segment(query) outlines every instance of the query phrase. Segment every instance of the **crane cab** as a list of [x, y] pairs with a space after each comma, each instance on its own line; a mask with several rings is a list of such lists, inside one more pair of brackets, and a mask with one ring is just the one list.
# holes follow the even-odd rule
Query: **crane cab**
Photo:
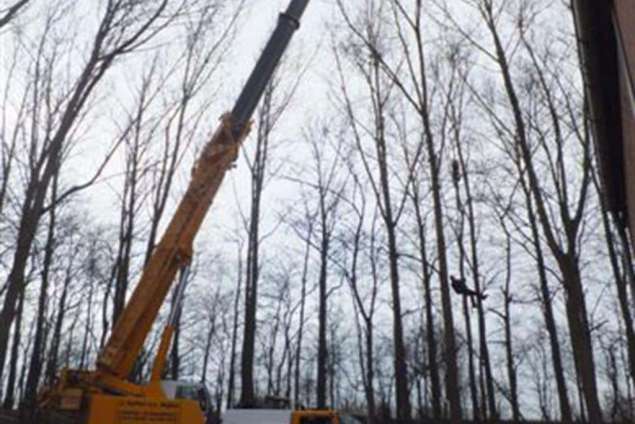
[[166, 397], [171, 400], [188, 400], [198, 402], [200, 409], [204, 416], [208, 416], [212, 410], [212, 403], [211, 396], [206, 386], [201, 383], [177, 380], [161, 380], [161, 387]]

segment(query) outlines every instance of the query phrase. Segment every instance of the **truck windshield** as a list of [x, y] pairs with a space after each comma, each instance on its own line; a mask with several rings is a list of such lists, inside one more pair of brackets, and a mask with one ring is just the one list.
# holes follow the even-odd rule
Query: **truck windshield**
[[209, 405], [207, 393], [203, 387], [195, 385], [183, 385], [177, 387], [176, 394], [176, 399], [186, 399], [191, 400], [198, 401], [201, 409], [205, 413], [208, 409]]

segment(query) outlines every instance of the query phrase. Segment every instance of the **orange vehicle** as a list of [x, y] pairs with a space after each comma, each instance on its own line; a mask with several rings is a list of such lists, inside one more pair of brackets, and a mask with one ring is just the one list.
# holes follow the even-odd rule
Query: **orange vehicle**
[[[310, 0], [291, 0], [287, 10], [280, 15], [277, 25], [232, 110], [221, 117], [220, 124], [210, 141], [205, 146], [193, 167], [191, 181], [166, 230], [143, 271], [141, 278], [124, 310], [115, 325], [108, 341], [98, 357], [96, 369], [89, 371], [65, 369], [60, 372], [55, 386], [42, 393], [40, 407], [56, 414], [62, 411], [69, 412], [83, 424], [203, 424], [209, 404], [209, 395], [202, 385], [160, 380], [173, 330], [173, 319], [169, 321], [164, 331], [153, 369], [151, 380], [145, 384], [138, 384], [127, 380], [151, 328], [179, 270], [185, 275], [192, 256], [193, 242], [227, 171], [237, 159], [240, 146], [249, 132], [253, 113], [274, 71], [299, 24], [300, 19]], [[177, 292], [183, 292], [185, 278], [181, 278]]]
[[339, 415], [336, 411], [332, 410], [296, 410], [291, 413], [291, 424], [340, 424], [340, 419]]

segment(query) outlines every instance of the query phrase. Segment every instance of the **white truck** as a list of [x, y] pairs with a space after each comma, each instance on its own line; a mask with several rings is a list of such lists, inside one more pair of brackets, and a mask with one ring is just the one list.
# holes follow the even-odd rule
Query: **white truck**
[[341, 424], [339, 413], [333, 410], [301, 410], [279, 409], [228, 409], [222, 416], [222, 424]]

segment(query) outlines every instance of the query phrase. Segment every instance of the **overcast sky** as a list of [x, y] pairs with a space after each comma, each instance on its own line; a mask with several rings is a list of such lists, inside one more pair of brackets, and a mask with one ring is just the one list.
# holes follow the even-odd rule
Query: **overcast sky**
[[[334, 75], [328, 28], [335, 14], [334, 0], [312, 0], [287, 54], [293, 64], [308, 64], [308, 69], [290, 106], [272, 138], [272, 144], [285, 146], [276, 151], [272, 161], [288, 156], [288, 160], [301, 162], [305, 155], [301, 132], [312, 120], [327, 119], [337, 113], [328, 97], [329, 80]], [[211, 117], [217, 117], [231, 108], [276, 22], [277, 14], [286, 8], [289, 0], [246, 0], [247, 8], [239, 21], [238, 33], [221, 71], [217, 73], [209, 85], [214, 97]], [[218, 246], [239, 223], [236, 212], [239, 204], [245, 211], [249, 204], [250, 183], [245, 161], [241, 154], [236, 169], [231, 170], [197, 239], [196, 247], [202, 252], [218, 250]], [[81, 194], [80, 206], [96, 221], [106, 224], [116, 224], [119, 217], [118, 197], [122, 190], [120, 175], [125, 168], [124, 156], [121, 150], [108, 166], [100, 183]], [[77, 148], [66, 175], [79, 181], [89, 176], [101, 158], [107, 141], [114, 136], [106, 132], [100, 135], [90, 131], [90, 137]], [[263, 198], [263, 234], [271, 230], [280, 210], [281, 202], [297, 196], [297, 185], [277, 179], [275, 183], [266, 187]], [[192, 149], [180, 168], [178, 182], [171, 190], [172, 205], [163, 217], [163, 226], [169, 220], [175, 204], [183, 193], [194, 158]], [[121, 78], [129, 78], [131, 87], [142, 68], [137, 64], [124, 69], [118, 69], [117, 96], [123, 100], [130, 94], [125, 92], [126, 84], [121, 84]], [[102, 111], [105, 116], [118, 116], [115, 101]], [[416, 293], [415, 282], [404, 277], [402, 284], [411, 286], [403, 293]], [[404, 302], [406, 309], [420, 302], [406, 294]], [[214, 119], [204, 125], [210, 135], [219, 123]], [[462, 326], [462, 319], [457, 308], [455, 314], [457, 325]], [[538, 320], [537, 308], [533, 308], [528, 317]], [[499, 234], [482, 234], [483, 239], [490, 243], [490, 238]], [[516, 331], [534, 331], [529, 324]], [[378, 325], [390, 327], [391, 319], [387, 319]], [[493, 322], [490, 329], [501, 327], [498, 322]], [[253, 134], [247, 140], [248, 149], [253, 140]], [[199, 146], [207, 140], [202, 138], [195, 143]], [[264, 258], [268, 255], [265, 243]], [[346, 296], [348, 292], [341, 290], [342, 296]], [[561, 305], [555, 305], [560, 308], [559, 313], [562, 318]], [[490, 316], [491, 321], [497, 321], [496, 317]], [[142, 238], [138, 246], [145, 245]], [[494, 333], [493, 343], [499, 334]], [[283, 231], [278, 237], [286, 237]], [[492, 261], [483, 268], [496, 263]], [[521, 304], [516, 311], [523, 309]]]

